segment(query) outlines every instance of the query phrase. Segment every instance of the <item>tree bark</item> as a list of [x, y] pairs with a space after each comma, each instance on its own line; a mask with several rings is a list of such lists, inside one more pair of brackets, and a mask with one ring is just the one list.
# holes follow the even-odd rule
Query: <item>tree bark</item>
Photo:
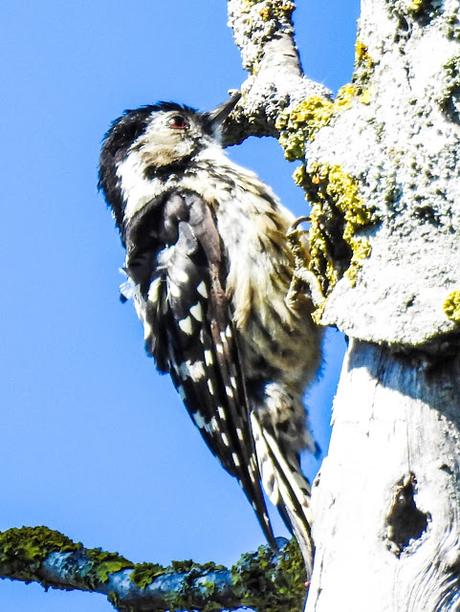
[[316, 480], [313, 497], [314, 535], [316, 546], [315, 567], [306, 612], [327, 612], [340, 609], [344, 612], [386, 611], [420, 612], [458, 610], [460, 605], [460, 465], [460, 360], [458, 356], [431, 364], [420, 358], [397, 355], [382, 347], [361, 342], [352, 342], [345, 361], [334, 407], [333, 430], [329, 453]]
[[278, 136], [279, 130], [276, 124], [282, 110], [312, 96], [330, 97], [330, 93], [324, 86], [309, 79], [303, 74], [295, 41], [292, 14], [296, 4], [290, 0], [228, 0], [229, 25], [232, 29], [235, 41], [241, 52], [243, 67], [249, 72], [249, 76], [241, 86], [242, 99], [226, 123], [225, 138], [224, 144], [229, 145], [238, 144], [250, 136]]

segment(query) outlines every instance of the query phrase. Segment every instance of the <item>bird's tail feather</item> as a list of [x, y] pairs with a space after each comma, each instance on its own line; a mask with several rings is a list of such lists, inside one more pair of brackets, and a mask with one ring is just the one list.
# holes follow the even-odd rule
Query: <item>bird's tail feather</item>
[[275, 437], [265, 428], [261, 427], [256, 414], [251, 412], [251, 422], [262, 481], [263, 487], [271, 502], [277, 506], [283, 519], [296, 538], [302, 551], [304, 558], [308, 576], [311, 576], [314, 553], [314, 545], [311, 532], [310, 485], [301, 472], [299, 462], [295, 456], [289, 461], [282, 451]]

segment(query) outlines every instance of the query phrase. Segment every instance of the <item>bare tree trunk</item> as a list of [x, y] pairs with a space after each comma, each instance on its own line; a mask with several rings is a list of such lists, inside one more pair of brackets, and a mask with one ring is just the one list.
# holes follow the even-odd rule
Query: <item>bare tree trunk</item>
[[314, 494], [314, 535], [317, 548], [314, 573], [306, 611], [393, 611], [418, 612], [460, 610], [460, 510], [459, 487], [460, 427], [460, 360], [458, 356], [431, 365], [422, 359], [394, 355], [388, 350], [366, 343], [352, 342], [344, 366], [334, 408], [334, 425], [329, 454], [323, 463]]

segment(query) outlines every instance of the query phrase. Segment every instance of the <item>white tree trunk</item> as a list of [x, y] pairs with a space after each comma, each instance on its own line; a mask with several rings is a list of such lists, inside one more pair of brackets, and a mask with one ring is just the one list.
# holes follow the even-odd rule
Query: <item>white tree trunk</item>
[[322, 466], [313, 495], [314, 537], [317, 547], [314, 574], [306, 608], [308, 612], [329, 612], [337, 610], [344, 612], [433, 612], [460, 610], [460, 499], [459, 495], [460, 421], [460, 358], [456, 357], [432, 366], [421, 360], [395, 356], [387, 350], [365, 343], [352, 342], [344, 365], [334, 408], [333, 431], [329, 453]]
[[[320, 322], [337, 326], [352, 338], [336, 398], [331, 446], [313, 496], [316, 558], [307, 612], [353, 611], [434, 612], [460, 609], [460, 370], [459, 351], [460, 270], [459, 95], [460, 89], [459, 2], [363, 0], [357, 46], [357, 66], [348, 101], [306, 147], [308, 160], [303, 179], [313, 202], [314, 225], [313, 241], [326, 236], [336, 248], [320, 245], [316, 271], [324, 290]], [[344, 214], [344, 234], [334, 233], [338, 207]], [[336, 255], [339, 240], [347, 254], [342, 262]], [[323, 181], [321, 193], [314, 181]]]

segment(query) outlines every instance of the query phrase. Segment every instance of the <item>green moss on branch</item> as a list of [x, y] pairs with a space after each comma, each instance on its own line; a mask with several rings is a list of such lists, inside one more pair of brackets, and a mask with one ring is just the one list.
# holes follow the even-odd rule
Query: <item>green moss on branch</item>
[[298, 612], [304, 597], [306, 579], [302, 556], [296, 542], [281, 541], [281, 550], [275, 553], [267, 547], [260, 547], [257, 552], [244, 554], [230, 570], [214, 563], [197, 564], [190, 560], [172, 562], [167, 568], [155, 563], [134, 564], [117, 553], [112, 553], [98, 549], [85, 549], [82, 544], [46, 527], [11, 529], [0, 534], [0, 577], [40, 583], [45, 587], [91, 591], [103, 593], [118, 610], [125, 611], [150, 607], [154, 609], [193, 609], [206, 611], [237, 608], [247, 606], [266, 612]]
[[8, 568], [8, 572], [14, 575], [16, 579], [27, 581], [41, 581], [40, 570], [43, 562], [53, 551], [68, 552], [81, 550], [82, 546], [59, 532], [51, 530], [44, 526], [15, 528], [0, 533], [0, 568]]
[[305, 596], [307, 578], [302, 555], [296, 541], [292, 539], [275, 557], [268, 547], [260, 547], [257, 552], [243, 554], [240, 559], [231, 569], [233, 581], [240, 594], [242, 601], [258, 610], [266, 612], [298, 612]]

